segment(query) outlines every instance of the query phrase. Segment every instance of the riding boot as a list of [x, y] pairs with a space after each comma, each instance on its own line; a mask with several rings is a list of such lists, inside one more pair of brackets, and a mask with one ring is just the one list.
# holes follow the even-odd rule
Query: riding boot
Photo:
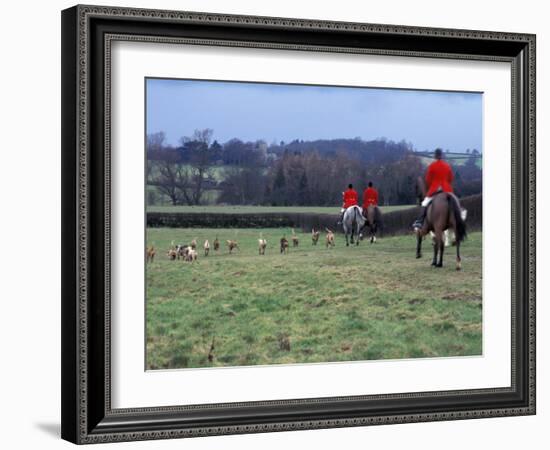
[[423, 227], [423, 224], [426, 217], [427, 211], [427, 207], [422, 207], [422, 209], [420, 217], [416, 219], [416, 220], [413, 224], [413, 228], [415, 229], [419, 229]]

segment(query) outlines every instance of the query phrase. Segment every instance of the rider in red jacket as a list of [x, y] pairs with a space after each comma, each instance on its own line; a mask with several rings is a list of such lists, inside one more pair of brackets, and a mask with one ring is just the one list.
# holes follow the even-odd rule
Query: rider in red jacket
[[425, 178], [427, 189], [426, 196], [420, 205], [423, 207], [421, 217], [418, 218], [413, 225], [414, 228], [422, 228], [426, 215], [428, 206], [433, 196], [440, 191], [449, 193], [453, 193], [452, 182], [454, 178], [451, 166], [446, 162], [442, 160], [443, 154], [442, 150], [438, 148], [435, 150], [434, 155], [435, 161], [431, 163], [426, 172]]
[[[428, 191], [425, 198], [429, 199], [438, 191], [441, 190], [444, 192], [453, 192], [452, 183], [454, 176], [450, 165], [441, 159], [441, 152], [436, 152], [436, 160], [428, 167], [425, 178]], [[425, 199], [423, 203], [428, 203], [430, 202]]]
[[354, 189], [352, 184], [349, 184], [347, 190], [343, 194], [343, 206], [342, 204], [340, 223], [343, 221], [343, 215], [346, 209], [350, 207], [358, 204], [358, 192]]
[[365, 212], [366, 212], [367, 207], [371, 205], [375, 206], [378, 206], [378, 191], [373, 187], [373, 183], [369, 180], [368, 187], [364, 190], [363, 195], [363, 208]]
[[343, 191], [343, 204], [342, 208], [345, 209], [355, 205], [358, 205], [358, 195], [357, 191], [353, 189], [353, 185], [349, 183], [348, 188], [344, 193]]

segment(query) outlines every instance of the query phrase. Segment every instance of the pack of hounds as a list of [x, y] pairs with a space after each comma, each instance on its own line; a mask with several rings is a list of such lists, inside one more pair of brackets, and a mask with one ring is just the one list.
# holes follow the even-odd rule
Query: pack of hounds
[[[170, 261], [180, 260], [191, 263], [197, 261], [199, 253], [197, 239], [195, 238], [188, 244], [176, 244], [173, 240], [166, 254]], [[292, 234], [288, 240], [285, 235], [279, 240], [281, 254], [288, 254], [291, 243], [294, 248], [299, 246], [299, 237], [292, 228]], [[335, 246], [335, 233], [331, 230], [325, 227], [325, 245], [327, 249]], [[265, 255], [268, 243], [261, 233], [258, 242], [258, 255]], [[146, 259], [147, 263], [153, 263], [156, 253], [154, 245], [146, 246]], [[226, 246], [229, 254], [232, 254], [234, 250], [240, 250], [237, 240], [226, 240]], [[312, 245], [316, 246], [320, 238], [321, 230], [312, 229], [311, 236]], [[202, 245], [203, 249], [204, 257], [209, 257], [211, 246], [207, 238]], [[217, 236], [212, 243], [212, 247], [215, 253], [220, 252], [220, 241]]]

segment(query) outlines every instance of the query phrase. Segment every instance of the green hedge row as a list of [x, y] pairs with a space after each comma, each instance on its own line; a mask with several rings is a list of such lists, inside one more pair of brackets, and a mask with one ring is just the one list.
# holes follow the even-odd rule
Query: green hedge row
[[[339, 218], [338, 214], [284, 213], [264, 213], [260, 214], [252, 213], [147, 213], [147, 227], [204, 228], [273, 228], [292, 227], [309, 233], [312, 228], [324, 230], [328, 228], [334, 231], [342, 231], [336, 224]], [[383, 222], [380, 233], [382, 235], [389, 235], [402, 234], [411, 230], [411, 224], [418, 217], [420, 210], [419, 206], [409, 209], [393, 211], [383, 214]], [[475, 195], [461, 199], [461, 203], [468, 211], [467, 226], [469, 230], [480, 230], [482, 225], [482, 195]]]

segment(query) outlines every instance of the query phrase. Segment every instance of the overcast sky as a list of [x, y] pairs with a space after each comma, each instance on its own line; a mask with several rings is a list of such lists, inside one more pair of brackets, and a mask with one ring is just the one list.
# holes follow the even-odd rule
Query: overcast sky
[[208, 81], [147, 79], [146, 85], [147, 109], [147, 133], [165, 131], [168, 144], [177, 145], [181, 136], [190, 136], [195, 129], [210, 128], [214, 130], [214, 138], [222, 143], [234, 137], [246, 141], [264, 140], [268, 143], [298, 139], [307, 140], [361, 137], [364, 141], [384, 137], [391, 140], [411, 142], [416, 150], [432, 150], [437, 147], [462, 152], [468, 149], [482, 150], [482, 93], [445, 92], [391, 89], [360, 88]]

